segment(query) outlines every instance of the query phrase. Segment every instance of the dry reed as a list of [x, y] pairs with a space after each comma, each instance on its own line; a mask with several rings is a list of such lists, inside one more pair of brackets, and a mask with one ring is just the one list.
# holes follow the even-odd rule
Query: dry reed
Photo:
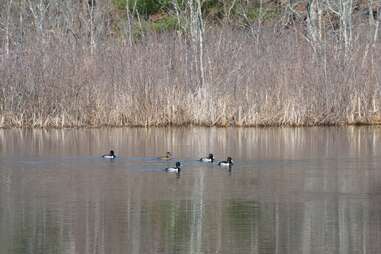
[[359, 34], [350, 58], [344, 60], [335, 40], [326, 40], [326, 57], [316, 58], [312, 49], [299, 31], [270, 32], [263, 31], [259, 40], [251, 38], [247, 32], [221, 28], [206, 33], [205, 44], [205, 86], [200, 86], [199, 73], [189, 41], [184, 37], [169, 33], [146, 35], [143, 41], [130, 46], [116, 41], [105, 42], [96, 49], [94, 56], [82, 47], [75, 47], [62, 37], [52, 37], [44, 43], [30, 42], [19, 49], [15, 48], [7, 57], [0, 58], [0, 127], [89, 127], [112, 126], [157, 126], [180, 125], [231, 126], [299, 126], [355, 124], [379, 124], [381, 119], [380, 81], [381, 77], [381, 43], [374, 45], [366, 56], [367, 40]]

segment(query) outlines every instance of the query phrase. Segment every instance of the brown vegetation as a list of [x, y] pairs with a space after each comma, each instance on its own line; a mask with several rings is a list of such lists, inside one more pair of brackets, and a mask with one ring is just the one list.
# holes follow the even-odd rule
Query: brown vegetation
[[32, 43], [19, 50], [15, 49], [6, 57], [1, 57], [0, 70], [0, 127], [74, 127], [195, 125], [218, 126], [285, 126], [348, 124], [378, 124], [381, 120], [380, 110], [381, 106], [380, 86], [381, 72], [381, 46], [378, 42], [369, 49], [366, 36], [356, 35], [350, 58], [345, 58], [335, 42], [327, 39], [325, 61], [318, 59], [310, 45], [299, 30], [286, 30], [282, 32], [262, 31], [260, 38], [252, 38], [247, 32], [221, 28], [206, 32], [204, 57], [205, 67], [205, 83], [202, 87], [199, 77], [199, 68], [194, 64], [192, 48], [187, 39], [174, 33], [152, 34], [146, 36], [144, 41], [132, 45], [116, 42], [105, 43], [92, 55], [86, 50], [72, 47], [65, 39], [53, 36], [43, 43]]

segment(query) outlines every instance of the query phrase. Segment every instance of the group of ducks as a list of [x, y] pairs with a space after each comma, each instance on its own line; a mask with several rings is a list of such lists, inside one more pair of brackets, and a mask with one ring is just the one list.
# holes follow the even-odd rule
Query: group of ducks
[[[211, 163], [215, 163], [220, 166], [225, 167], [229, 167], [231, 170], [231, 166], [235, 163], [234, 162], [231, 157], [227, 157], [227, 160], [223, 161], [216, 161], [213, 154], [211, 152], [208, 156], [200, 158], [199, 160], [200, 162]], [[165, 171], [169, 173], [180, 173], [181, 169], [181, 164], [178, 160], [175, 165], [175, 167], [171, 167], [165, 168]], [[107, 154], [103, 155], [102, 157], [106, 159], [113, 159], [117, 158], [116, 153], [112, 150]], [[173, 159], [173, 157], [171, 153], [167, 152], [165, 156], [160, 157], [157, 159], [164, 160], [169, 160]]]

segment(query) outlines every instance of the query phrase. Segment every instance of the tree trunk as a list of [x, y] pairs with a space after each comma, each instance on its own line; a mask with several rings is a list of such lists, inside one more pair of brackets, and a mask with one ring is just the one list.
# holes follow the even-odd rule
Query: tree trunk
[[9, 0], [9, 2], [7, 8], [7, 14], [5, 30], [5, 48], [6, 56], [10, 55], [9, 54], [10, 40], [10, 30], [9, 32], [10, 21], [11, 9], [13, 0]]

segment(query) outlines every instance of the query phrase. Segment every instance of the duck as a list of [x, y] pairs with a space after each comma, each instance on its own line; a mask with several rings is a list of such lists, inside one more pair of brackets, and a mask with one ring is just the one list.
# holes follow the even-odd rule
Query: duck
[[181, 168], [181, 164], [180, 162], [176, 162], [176, 166], [174, 167], [165, 168], [165, 171], [168, 173], [180, 173], [181, 169], [180, 166]]
[[113, 159], [117, 157], [112, 149], [109, 153], [109, 154], [102, 155], [103, 158], [109, 159]]
[[234, 163], [234, 162], [231, 157], [227, 157], [227, 160], [226, 161], [222, 161], [218, 162], [218, 165], [221, 166], [227, 166], [231, 167]]
[[213, 163], [214, 161], [214, 155], [210, 153], [207, 157], [203, 157], [199, 159], [199, 161], [204, 162], [209, 162]]
[[165, 156], [162, 156], [158, 158], [161, 160], [171, 160], [172, 158], [172, 154], [169, 152], [167, 152]]

